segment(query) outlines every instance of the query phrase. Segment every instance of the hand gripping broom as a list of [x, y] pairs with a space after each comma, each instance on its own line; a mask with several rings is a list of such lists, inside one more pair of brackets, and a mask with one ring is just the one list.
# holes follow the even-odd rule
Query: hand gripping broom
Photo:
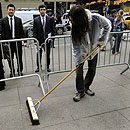
[[99, 47], [100, 49], [100, 46], [97, 46], [83, 61], [70, 72], [58, 83], [49, 91], [37, 102], [34, 104], [32, 98], [31, 97], [27, 97], [26, 103], [29, 113], [32, 124], [32, 125], [36, 125], [40, 124], [37, 113], [38, 108], [36, 111], [36, 106], [41, 103], [42, 100], [46, 97], [57, 87], [70, 75], [79, 67], [80, 67], [80, 65], [86, 61]]

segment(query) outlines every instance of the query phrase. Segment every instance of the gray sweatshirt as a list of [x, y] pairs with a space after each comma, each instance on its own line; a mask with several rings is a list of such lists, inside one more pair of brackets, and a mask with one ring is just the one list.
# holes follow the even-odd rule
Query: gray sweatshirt
[[[80, 43], [78, 43], [78, 44], [73, 41], [73, 38], [72, 40], [73, 44], [72, 49], [72, 54], [73, 54], [76, 65], [80, 64], [85, 57], [95, 48], [96, 48], [99, 41], [103, 41], [105, 46], [105, 44], [106, 44], [110, 30], [111, 30], [111, 24], [110, 20], [109, 20], [105, 17], [100, 15], [100, 14], [95, 13], [91, 13], [90, 11], [86, 9], [86, 12], [88, 16], [89, 21], [91, 28], [89, 32], [86, 32], [85, 37], [82, 38]], [[89, 60], [93, 59], [93, 58], [98, 52], [97, 50], [91, 57], [90, 59], [89, 57]], [[88, 44], [89, 42], [90, 40], [90, 44]], [[88, 33], [88, 37], [87, 35]]]

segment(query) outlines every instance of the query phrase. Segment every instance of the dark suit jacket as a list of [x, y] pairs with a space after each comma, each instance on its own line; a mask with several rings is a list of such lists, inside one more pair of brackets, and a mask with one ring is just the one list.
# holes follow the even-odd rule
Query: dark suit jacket
[[[0, 18], [0, 41], [2, 39], [1, 35], [2, 31], [1, 20]], [[2, 55], [1, 48], [1, 42], [0, 44], [0, 60], [2, 59]], [[1, 62], [2, 61], [0, 61], [0, 62]]]
[[[22, 56], [22, 41], [18, 41], [20, 42], [13, 42], [12, 43], [10, 42], [11, 55], [11, 59], [15, 58], [14, 57], [14, 53], [15, 53], [17, 57], [20, 57], [18, 58], [17, 58], [17, 62], [19, 58], [20, 69], [21, 73], [23, 69]], [[2, 30], [2, 40], [7, 40], [12, 39], [11, 31], [10, 28], [9, 24], [8, 17], [6, 17], [1, 20]], [[19, 18], [14, 16], [14, 27], [15, 39], [25, 38], [24, 37], [24, 33], [22, 24], [22, 20]], [[9, 64], [10, 70], [11, 68], [11, 73], [14, 72], [14, 66], [14, 64], [12, 59], [12, 64], [13, 66], [11, 66], [11, 60], [9, 59], [7, 59]], [[17, 52], [16, 54], [17, 50], [16, 49], [18, 46], [18, 56], [17, 56]], [[6, 54], [7, 55], [8, 55], [7, 51]], [[18, 44], [16, 45], [15, 43], [16, 43]]]
[[[8, 17], [6, 17], [1, 20], [2, 30], [2, 39], [5, 40], [12, 39], [11, 34], [11, 32], [9, 24]], [[14, 16], [15, 26], [14, 24], [15, 28], [14, 26], [15, 30], [15, 39], [24, 38], [24, 33], [21, 19], [17, 17]]]
[[[2, 56], [1, 47], [1, 43], [0, 46], [0, 79], [3, 79], [4, 77], [4, 73], [2, 60]], [[1, 23], [1, 18], [0, 20], [0, 41], [1, 39], [2, 28]], [[5, 80], [4, 82], [0, 82], [0, 87], [4, 86], [5, 84]]]
[[35, 38], [39, 41], [39, 45], [42, 45], [40, 44], [44, 43], [45, 39], [47, 38], [49, 33], [51, 33], [51, 36], [54, 36], [56, 32], [53, 20], [52, 19], [50, 16], [46, 15], [46, 19], [45, 32], [45, 38], [43, 37], [44, 35], [42, 22], [41, 24], [41, 17], [39, 16], [34, 19], [33, 28], [33, 34], [34, 38]]
[[[2, 60], [2, 56], [1, 47], [0, 50], [0, 79], [4, 79], [4, 73]], [[4, 82], [0, 82], [0, 87], [4, 86], [5, 84], [5, 80]]]

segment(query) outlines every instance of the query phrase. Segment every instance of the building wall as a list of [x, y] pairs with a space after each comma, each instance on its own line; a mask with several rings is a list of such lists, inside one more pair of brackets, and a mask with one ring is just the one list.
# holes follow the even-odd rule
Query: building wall
[[[11, 3], [15, 5], [16, 6], [16, 10], [19, 8], [37, 8], [41, 3], [42, 5], [42, 0], [0, 0], [1, 2], [3, 16], [4, 18], [7, 14], [6, 10], [7, 12], [7, 5]], [[54, 2], [54, 8], [56, 11], [56, 2], [73, 2], [76, 0], [52, 0], [54, 1], [50, 0], [44, 0], [44, 2]]]
[[38, 5], [42, 3], [40, 0], [8, 0], [8, 2], [5, 2], [5, 0], [1, 0], [2, 11], [3, 13], [3, 17], [7, 15], [7, 5], [11, 3], [15, 5], [16, 7], [16, 11], [17, 9], [18, 8], [31, 8], [38, 7]]

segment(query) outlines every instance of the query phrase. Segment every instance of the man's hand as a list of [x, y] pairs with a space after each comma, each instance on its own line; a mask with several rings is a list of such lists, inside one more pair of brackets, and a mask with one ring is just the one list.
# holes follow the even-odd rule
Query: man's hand
[[98, 46], [100, 47], [104, 45], [104, 41], [99, 41], [97, 45]]
[[24, 46], [27, 47], [28, 43], [26, 42], [24, 42]]
[[84, 63], [81, 63], [75, 66], [78, 67], [79, 66], [80, 67], [84, 65]]
[[53, 43], [53, 39], [48, 39], [49, 44], [50, 43]]
[[37, 42], [33, 42], [35, 43], [33, 44], [37, 46], [38, 43]]

